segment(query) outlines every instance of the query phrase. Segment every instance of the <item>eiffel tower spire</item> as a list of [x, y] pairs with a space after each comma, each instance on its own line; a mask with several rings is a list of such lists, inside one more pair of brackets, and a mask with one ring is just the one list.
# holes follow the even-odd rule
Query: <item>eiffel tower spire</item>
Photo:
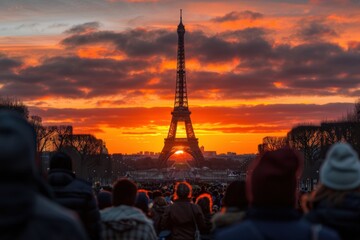
[[180, 22], [177, 28], [178, 38], [177, 64], [176, 85], [175, 101], [174, 108], [185, 109], [189, 108], [188, 107], [187, 91], [186, 82], [185, 60], [185, 50], [184, 43], [185, 27], [182, 22], [182, 9], [180, 9]]
[[[176, 79], [175, 101], [173, 110], [171, 113], [172, 117], [168, 134], [167, 138], [165, 139], [165, 143], [161, 153], [160, 154], [159, 159], [162, 165], [162, 166], [166, 166], [166, 162], [170, 156], [178, 150], [182, 150], [192, 155], [195, 161], [195, 163], [198, 167], [204, 160], [204, 158], [198, 144], [198, 140], [195, 136], [190, 116], [191, 112], [189, 111], [188, 104], [186, 81], [185, 58], [185, 45], [184, 43], [185, 27], [182, 22], [182, 10], [180, 10], [180, 22], [177, 28], [178, 38], [177, 64]], [[177, 127], [179, 122], [185, 123], [186, 138], [177, 138], [176, 135]]]

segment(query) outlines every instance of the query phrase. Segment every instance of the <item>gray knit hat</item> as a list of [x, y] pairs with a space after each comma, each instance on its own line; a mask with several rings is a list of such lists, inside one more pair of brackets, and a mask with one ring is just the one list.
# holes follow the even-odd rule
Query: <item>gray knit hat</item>
[[353, 148], [349, 144], [345, 143], [336, 143], [331, 147], [326, 156], [325, 161], [321, 167], [320, 172], [320, 180], [322, 184], [330, 188], [337, 190], [350, 190], [360, 186], [360, 164], [359, 160], [358, 155]]

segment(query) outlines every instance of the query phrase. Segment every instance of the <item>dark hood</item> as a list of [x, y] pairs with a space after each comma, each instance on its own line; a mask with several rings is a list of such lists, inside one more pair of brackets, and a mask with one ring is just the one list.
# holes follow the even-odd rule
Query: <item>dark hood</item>
[[53, 169], [55, 170], [50, 170], [48, 176], [48, 182], [51, 186], [56, 187], [63, 187], [68, 185], [73, 182], [75, 178], [75, 173], [74, 175], [71, 171], [62, 169]]
[[1, 109], [0, 112], [0, 239], [5, 239], [10, 238], [14, 239], [17, 233], [22, 233], [28, 222], [31, 220], [33, 211], [36, 194], [40, 192], [48, 196], [48, 190], [36, 170], [35, 158], [36, 152], [36, 135], [34, 129], [23, 116], [14, 111]]

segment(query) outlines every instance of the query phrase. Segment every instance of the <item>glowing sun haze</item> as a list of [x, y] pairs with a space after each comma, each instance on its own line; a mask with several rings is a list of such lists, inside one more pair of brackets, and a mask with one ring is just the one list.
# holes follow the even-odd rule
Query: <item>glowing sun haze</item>
[[142, 151], [160, 152], [169, 127], [175, 92], [177, 37], [176, 28], [179, 21], [179, 9], [183, 9], [183, 21], [186, 29], [185, 40], [188, 95], [192, 121], [200, 146], [204, 145], [206, 150], [214, 150], [221, 152], [254, 153], [263, 137], [283, 135], [295, 125], [301, 123], [318, 123], [324, 120], [334, 120], [346, 115], [359, 95], [360, 73], [360, 2], [355, 0], [287, 0], [228, 1], [212, 0], [207, 1], [143, 0], [68, 0], [47, 1], [43, 0], [2, 0], [0, 6], [0, 96], [18, 97], [29, 106], [32, 114], [41, 116], [45, 124], [72, 124], [76, 133], [91, 133], [104, 140], [111, 153], [132, 153]]

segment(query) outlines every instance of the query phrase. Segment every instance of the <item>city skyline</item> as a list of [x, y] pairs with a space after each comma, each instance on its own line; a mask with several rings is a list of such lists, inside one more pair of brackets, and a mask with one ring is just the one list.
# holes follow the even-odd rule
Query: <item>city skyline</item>
[[356, 28], [360, 22], [360, 17], [356, 14], [360, 9], [360, 4], [354, 1], [222, 1], [128, 1], [42, 1], [1, 1], [0, 6], [0, 70], [0, 95], [18, 97], [29, 106], [31, 113], [42, 116], [45, 124], [72, 124], [76, 133], [91, 133], [105, 141], [110, 152], [136, 153], [144, 149], [160, 153], [168, 131], [175, 90], [177, 31], [179, 9], [183, 8], [183, 19], [187, 32], [185, 36], [189, 103], [196, 135], [199, 139], [199, 145], [220, 152], [254, 153], [264, 136], [283, 136], [295, 125], [301, 123], [317, 124], [321, 121], [339, 119], [351, 111], [359, 95], [360, 71], [360, 37]]

